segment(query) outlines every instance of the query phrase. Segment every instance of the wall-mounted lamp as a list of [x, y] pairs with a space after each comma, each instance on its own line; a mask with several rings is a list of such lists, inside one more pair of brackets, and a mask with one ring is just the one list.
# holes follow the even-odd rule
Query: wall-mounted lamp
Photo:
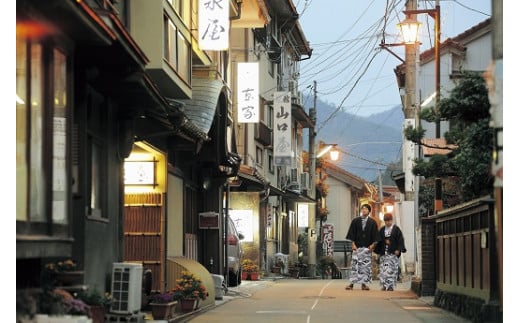
[[211, 178], [205, 177], [202, 180], [202, 187], [204, 190], [208, 190], [211, 186]]

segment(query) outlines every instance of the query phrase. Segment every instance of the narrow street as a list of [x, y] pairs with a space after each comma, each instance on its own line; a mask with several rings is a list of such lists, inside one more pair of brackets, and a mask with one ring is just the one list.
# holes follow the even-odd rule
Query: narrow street
[[352, 292], [345, 290], [346, 280], [341, 280], [278, 279], [280, 280], [244, 281], [241, 286], [230, 288], [222, 301], [217, 301], [217, 306], [179, 320], [178, 322], [283, 322], [287, 323], [347, 321], [358, 322], [383, 322], [387, 323], [398, 322], [426, 322], [430, 323], [441, 322], [470, 322], [451, 313], [431, 305], [433, 297], [419, 298], [409, 289], [410, 285], [409, 278], [398, 285], [396, 290], [392, 292], [380, 291], [378, 280], [372, 283], [369, 291], [362, 291], [357, 284]]

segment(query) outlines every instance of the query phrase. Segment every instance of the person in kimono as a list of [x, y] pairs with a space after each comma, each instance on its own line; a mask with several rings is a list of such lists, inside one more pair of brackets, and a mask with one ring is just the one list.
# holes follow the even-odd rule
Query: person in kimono
[[352, 266], [349, 279], [350, 280], [350, 284], [346, 286], [346, 290], [352, 290], [355, 284], [361, 283], [361, 290], [369, 290], [368, 284], [372, 282], [372, 253], [379, 239], [377, 222], [370, 216], [371, 208], [370, 204], [363, 204], [361, 207], [361, 216], [354, 218], [351, 223], [346, 238], [347, 239], [352, 241]]
[[399, 260], [402, 252], [406, 252], [404, 238], [401, 229], [393, 223], [393, 217], [391, 213], [385, 213], [383, 218], [385, 224], [379, 231], [379, 242], [376, 247], [375, 252], [380, 255], [379, 274], [378, 278], [379, 278], [382, 291], [392, 291], [395, 289], [398, 278], [399, 270]]

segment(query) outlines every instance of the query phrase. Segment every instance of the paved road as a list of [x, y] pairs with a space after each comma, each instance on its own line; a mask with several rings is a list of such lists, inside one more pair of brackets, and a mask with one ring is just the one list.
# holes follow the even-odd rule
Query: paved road
[[242, 285], [229, 289], [223, 300], [217, 301], [216, 306], [182, 318], [178, 318], [175, 322], [224, 322], [228, 323], [239, 322], [255, 323], [260, 322], [308, 323], [319, 322], [355, 322], [404, 323], [409, 322], [440, 323], [471, 322], [432, 305], [433, 297], [419, 298], [410, 290], [410, 282], [406, 281], [398, 285], [396, 290], [392, 292], [380, 291], [378, 280], [372, 283], [370, 291], [362, 291], [357, 284], [354, 290], [350, 291], [345, 290], [346, 280], [338, 280], [274, 279], [258, 281], [243, 281]]

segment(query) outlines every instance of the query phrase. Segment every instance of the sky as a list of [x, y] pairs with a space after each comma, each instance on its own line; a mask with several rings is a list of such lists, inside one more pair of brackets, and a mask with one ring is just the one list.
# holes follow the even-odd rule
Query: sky
[[[304, 100], [313, 100], [313, 82], [316, 81], [317, 96], [320, 100], [331, 103], [336, 107], [341, 106], [344, 111], [359, 116], [367, 116], [390, 109], [401, 103], [393, 69], [402, 62], [380, 46], [384, 29], [385, 43], [397, 43], [401, 42], [398, 30], [396, 26], [399, 21], [404, 19], [405, 0], [373, 0], [361, 2], [354, 2], [342, 0], [293, 0], [300, 15], [299, 20], [304, 33], [313, 51], [311, 58], [301, 62], [300, 69], [299, 89], [304, 93]], [[491, 13], [491, 0], [444, 0], [439, 2], [441, 13], [441, 41], [459, 34], [490, 17]], [[420, 14], [416, 17], [422, 22], [422, 38], [421, 52], [433, 47], [434, 35], [434, 19], [426, 14]], [[435, 1], [425, 1], [417, 0], [418, 9], [431, 9], [435, 7]], [[404, 60], [404, 46], [391, 47], [391, 50]], [[385, 24], [385, 15], [387, 4], [389, 8]], [[432, 36], [428, 38], [428, 26]]]

